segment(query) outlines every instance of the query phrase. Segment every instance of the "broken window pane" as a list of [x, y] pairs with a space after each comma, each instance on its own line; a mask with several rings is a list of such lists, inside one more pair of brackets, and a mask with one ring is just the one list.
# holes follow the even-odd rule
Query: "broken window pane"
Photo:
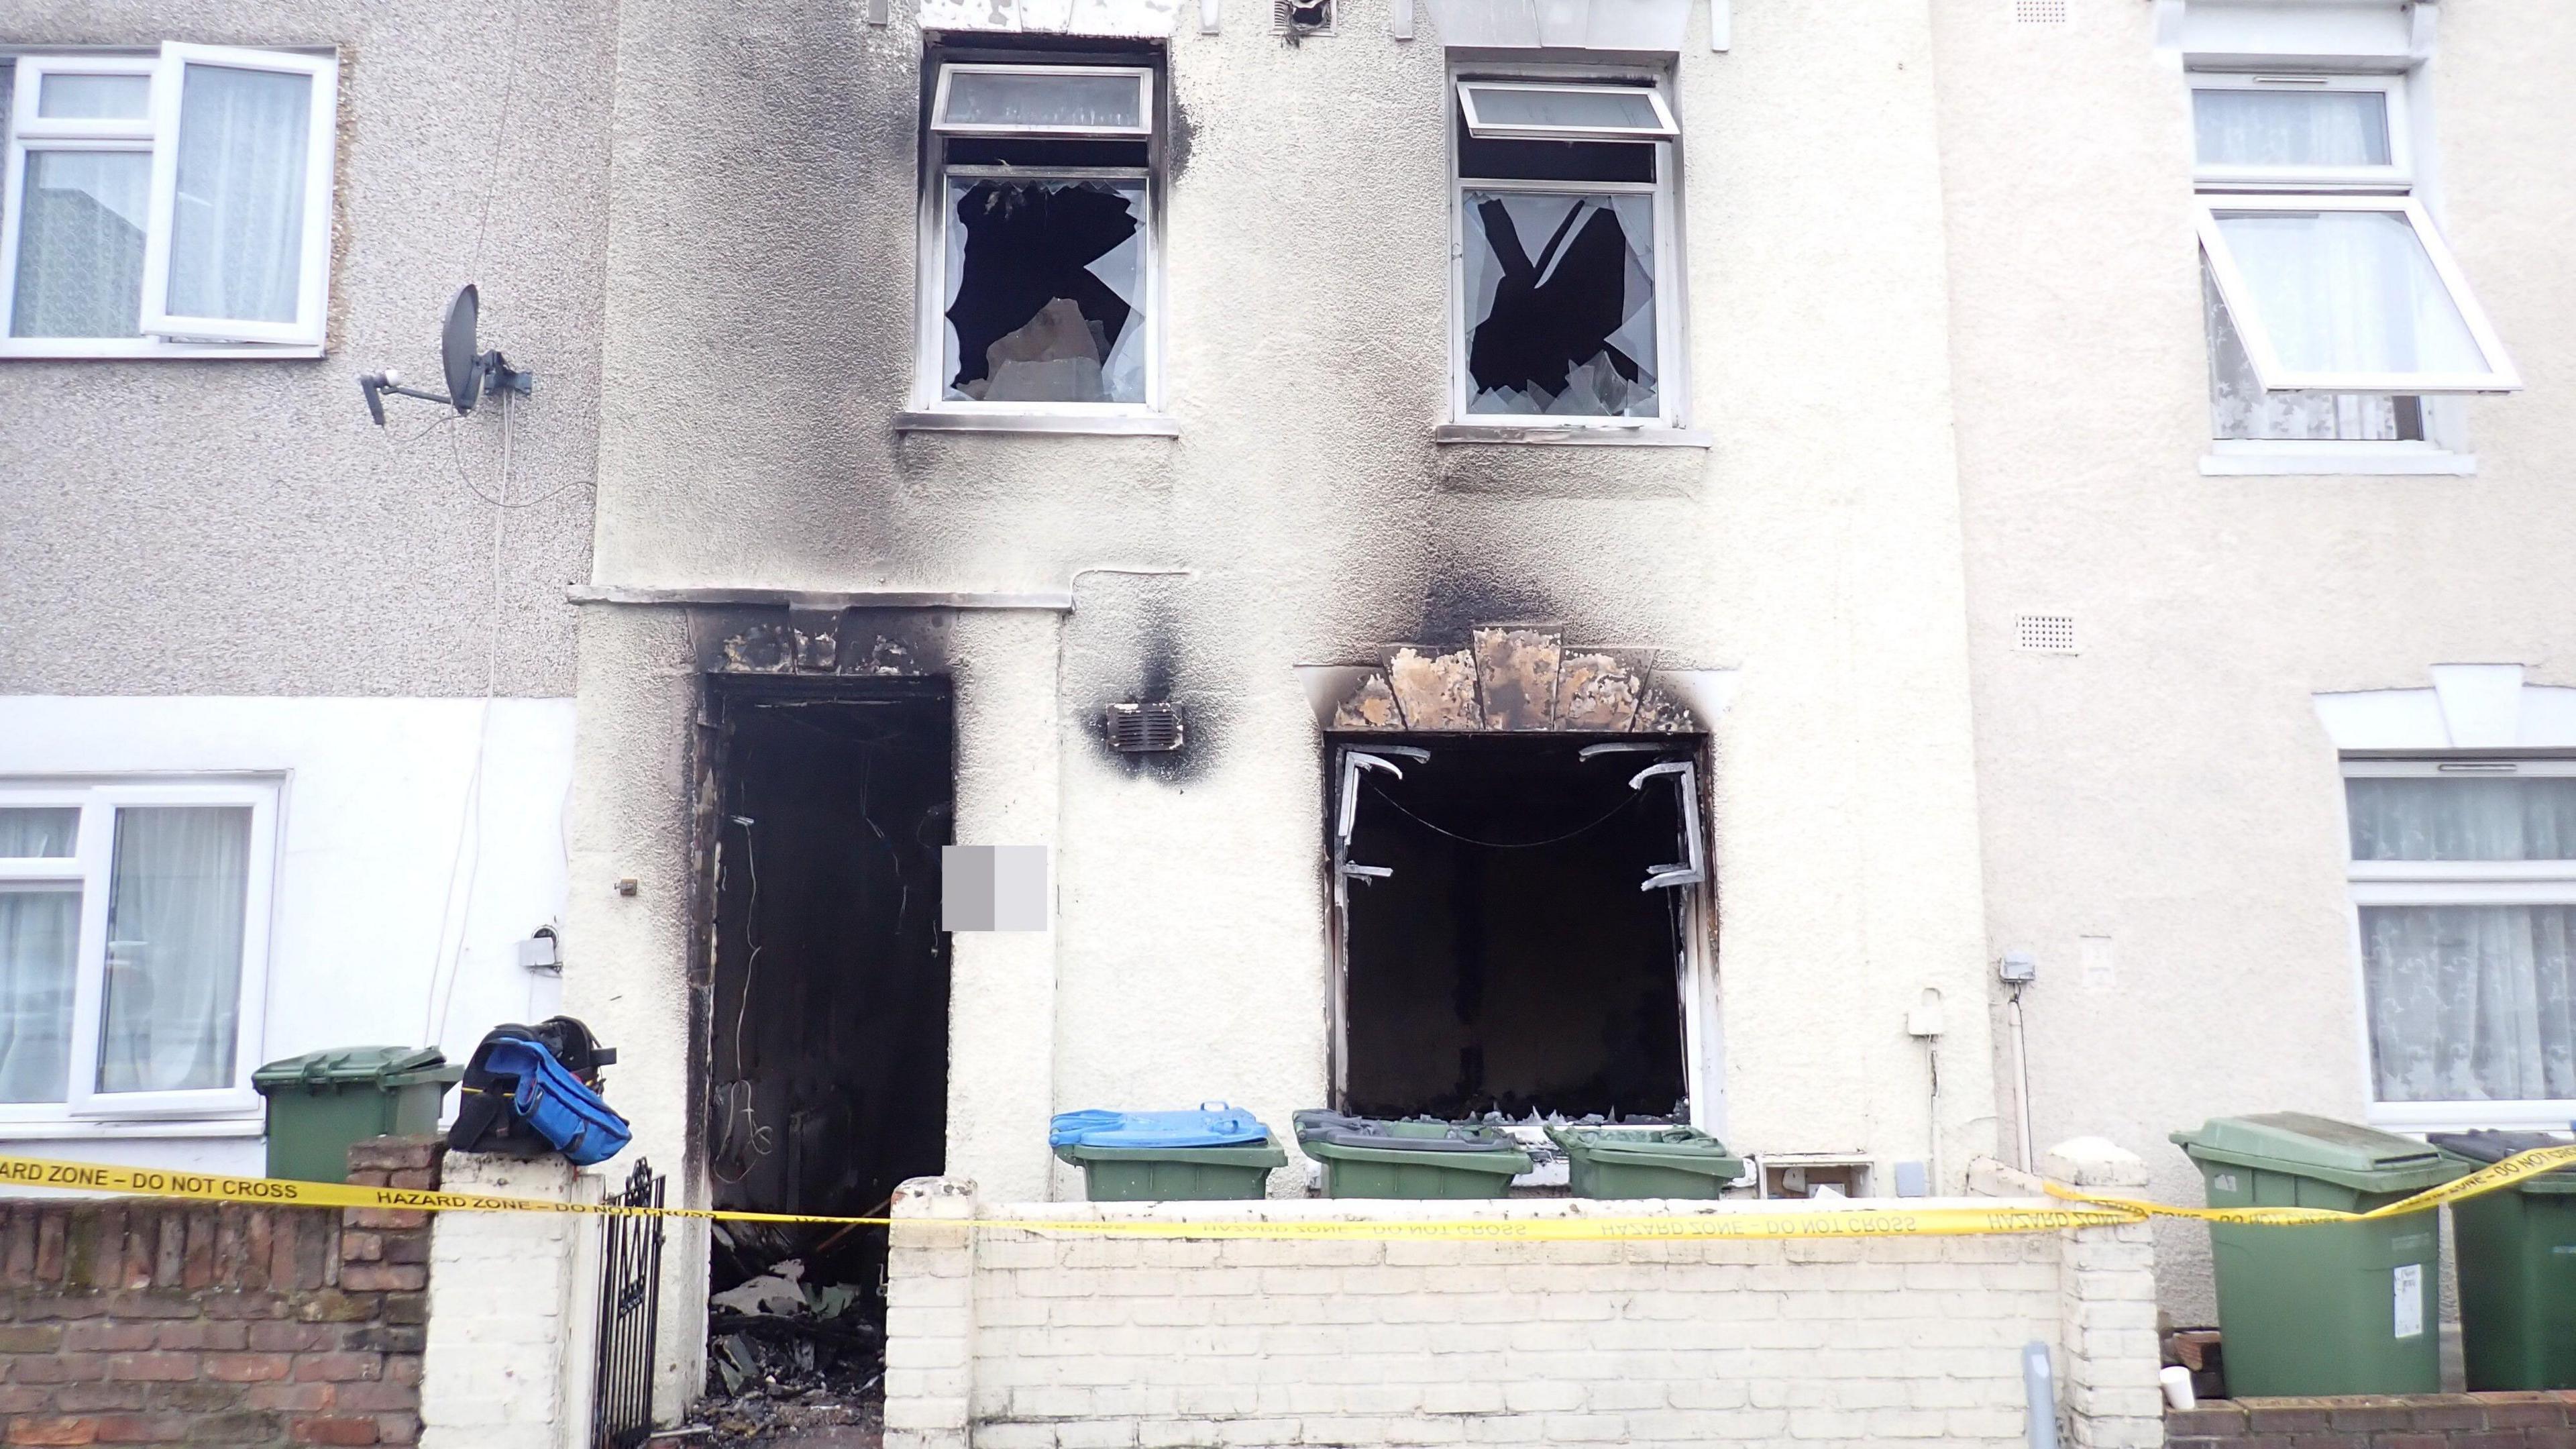
[[1146, 403], [1143, 234], [1144, 180], [1028, 180], [952, 177], [948, 182], [944, 397], [951, 401]]
[[1561, 194], [1469, 190], [1463, 192], [1469, 413], [1651, 418], [1660, 414], [1654, 290], [1653, 197], [1645, 193]]

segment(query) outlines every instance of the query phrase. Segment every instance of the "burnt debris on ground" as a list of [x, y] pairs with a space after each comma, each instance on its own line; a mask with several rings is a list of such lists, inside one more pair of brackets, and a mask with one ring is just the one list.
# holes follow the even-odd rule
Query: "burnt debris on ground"
[[841, 1281], [835, 1275], [861, 1263], [882, 1263], [882, 1230], [873, 1230], [879, 1251], [853, 1250], [855, 1232], [806, 1241], [812, 1234], [754, 1224], [716, 1224], [712, 1233], [717, 1289], [709, 1299], [706, 1394], [692, 1418], [707, 1431], [694, 1442], [727, 1445], [841, 1443], [844, 1436], [826, 1432], [882, 1427], [883, 1306], [875, 1280]]

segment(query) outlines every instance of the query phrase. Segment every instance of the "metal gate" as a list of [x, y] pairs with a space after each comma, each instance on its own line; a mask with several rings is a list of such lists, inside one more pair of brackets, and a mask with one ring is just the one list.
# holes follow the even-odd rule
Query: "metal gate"
[[[603, 1215], [597, 1339], [592, 1400], [593, 1449], [639, 1449], [651, 1436], [659, 1271], [663, 1238], [661, 1217], [646, 1215]], [[605, 1200], [612, 1206], [659, 1208], [663, 1204], [664, 1180], [639, 1159], [624, 1189]]]

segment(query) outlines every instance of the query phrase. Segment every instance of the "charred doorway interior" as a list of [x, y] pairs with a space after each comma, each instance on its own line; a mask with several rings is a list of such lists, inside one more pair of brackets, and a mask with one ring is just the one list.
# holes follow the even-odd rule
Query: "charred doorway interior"
[[1690, 1097], [1698, 902], [1707, 874], [1696, 799], [1696, 736], [1656, 742], [1554, 734], [1336, 737], [1329, 752], [1334, 775], [1333, 851], [1342, 972], [1336, 1077], [1343, 1109], [1367, 1115], [1463, 1117], [1485, 1113], [1687, 1117]]
[[[718, 679], [712, 682], [722, 727], [713, 818], [713, 967], [707, 1014], [705, 1154], [717, 1208], [849, 1216], [877, 1215], [902, 1181], [943, 1170], [948, 1076], [949, 950], [938, 924], [940, 849], [952, 840], [954, 707], [944, 680], [830, 682]], [[721, 1223], [713, 1236], [710, 1391], [740, 1391], [740, 1379], [760, 1383], [871, 1361], [882, 1322], [883, 1231]]]

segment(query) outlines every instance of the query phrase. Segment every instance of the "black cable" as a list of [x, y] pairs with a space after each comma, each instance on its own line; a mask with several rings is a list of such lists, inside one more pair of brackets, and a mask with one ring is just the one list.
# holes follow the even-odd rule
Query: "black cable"
[[1398, 803], [1371, 780], [1369, 790], [1396, 812], [1439, 835], [1476, 847], [1494, 849], [1529, 849], [1558, 844], [1585, 834], [1604, 825], [1635, 804], [1643, 795], [1634, 792], [1609, 811], [1589, 822], [1565, 833], [1535, 841], [1505, 842], [1482, 840], [1450, 830], [1422, 817]]

